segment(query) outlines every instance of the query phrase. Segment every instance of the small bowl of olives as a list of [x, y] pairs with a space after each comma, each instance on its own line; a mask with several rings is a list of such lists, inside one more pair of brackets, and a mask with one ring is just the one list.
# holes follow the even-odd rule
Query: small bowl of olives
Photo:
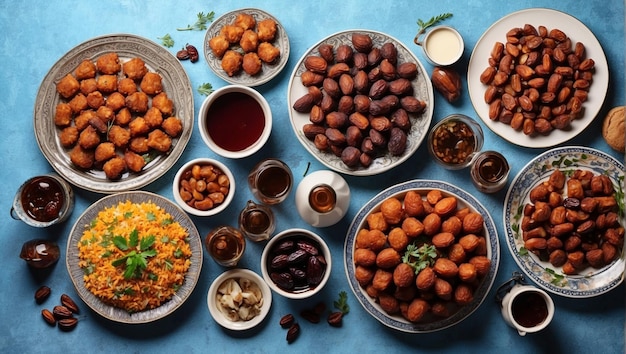
[[318, 235], [305, 229], [293, 228], [281, 232], [269, 240], [263, 251], [261, 259], [261, 267], [263, 278], [274, 292], [289, 299], [303, 299], [308, 298], [319, 292], [325, 285], [329, 279], [332, 266], [330, 250], [325, 241]]

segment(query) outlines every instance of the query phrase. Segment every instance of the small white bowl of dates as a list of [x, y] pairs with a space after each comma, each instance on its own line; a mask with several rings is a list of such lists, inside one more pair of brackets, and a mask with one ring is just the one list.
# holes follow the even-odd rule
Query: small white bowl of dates
[[214, 280], [209, 289], [207, 297], [207, 304], [211, 315], [215, 321], [223, 327], [232, 330], [247, 330], [252, 328], [262, 322], [269, 312], [272, 301], [272, 293], [266, 282], [256, 273], [247, 269], [232, 269], [223, 273]]
[[289, 299], [303, 299], [308, 298], [319, 292], [325, 285], [329, 279], [332, 266], [330, 250], [324, 240], [318, 235], [305, 229], [294, 228], [283, 231], [271, 238], [263, 250], [261, 268], [263, 277], [271, 289], [278, 294]]

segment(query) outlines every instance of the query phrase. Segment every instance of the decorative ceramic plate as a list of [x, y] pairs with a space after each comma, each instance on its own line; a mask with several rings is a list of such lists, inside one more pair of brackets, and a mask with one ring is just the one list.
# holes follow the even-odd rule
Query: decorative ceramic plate
[[[116, 322], [132, 324], [147, 323], [163, 318], [172, 313], [188, 299], [196, 285], [202, 268], [203, 258], [202, 242], [194, 223], [186, 213], [176, 205], [164, 197], [148, 192], [138, 191], [140, 192], [126, 192], [105, 196], [86, 209], [73, 226], [68, 239], [66, 253], [66, 266], [71, 279], [81, 299], [94, 311], [105, 318]], [[166, 212], [188, 232], [188, 242], [191, 249], [190, 267], [187, 271], [183, 285], [179, 288], [170, 300], [153, 309], [134, 313], [130, 313], [123, 309], [112, 306], [103, 302], [85, 287], [83, 277], [85, 273], [79, 265], [79, 255], [78, 244], [87, 226], [97, 217], [98, 213], [104, 209], [116, 206], [120, 203], [128, 201], [135, 203], [150, 202], [159, 206]]]
[[[497, 232], [494, 222], [486, 208], [475, 198], [465, 191], [445, 182], [432, 180], [414, 180], [395, 185], [383, 191], [366, 203], [356, 215], [349, 228], [344, 246], [344, 265], [350, 286], [356, 297], [365, 310], [384, 325], [397, 330], [413, 333], [423, 333], [441, 330], [457, 324], [467, 318], [480, 306], [487, 296], [495, 280], [500, 258], [500, 250]], [[431, 190], [439, 190], [444, 197], [453, 196], [457, 198], [457, 210], [467, 207], [471, 210], [480, 213], [484, 219], [484, 234], [486, 238], [487, 256], [491, 261], [489, 272], [482, 280], [474, 292], [472, 302], [467, 305], [461, 307], [449, 317], [424, 323], [413, 323], [398, 315], [391, 316], [383, 310], [377, 302], [365, 292], [356, 279], [355, 274], [354, 253], [357, 233], [367, 224], [367, 217], [371, 214], [379, 211], [383, 201], [392, 197], [402, 197], [410, 190], [415, 190], [423, 196]]]
[[[332, 170], [349, 175], [363, 176], [374, 175], [384, 172], [406, 161], [418, 148], [427, 135], [432, 118], [434, 108], [433, 87], [428, 74], [421, 63], [411, 50], [396, 39], [384, 33], [368, 30], [355, 29], [335, 33], [323, 39], [314, 45], [304, 54], [296, 65], [289, 82], [288, 91], [288, 101], [290, 118], [293, 129], [301, 144], [319, 161]], [[340, 158], [329, 152], [322, 152], [317, 149], [313, 142], [304, 135], [301, 127], [310, 122], [308, 114], [296, 112], [293, 108], [294, 102], [307, 93], [307, 88], [301, 84], [301, 74], [305, 71], [304, 60], [308, 55], [319, 55], [318, 47], [323, 43], [332, 44], [335, 48], [343, 44], [352, 45], [351, 37], [354, 32], [371, 35], [374, 47], [380, 47], [387, 42], [393, 43], [397, 49], [398, 55], [398, 63], [412, 62], [417, 65], [418, 74], [412, 81], [414, 96], [426, 103], [426, 110], [420, 114], [413, 113], [409, 114], [412, 125], [408, 134], [406, 150], [402, 155], [397, 156], [387, 153], [374, 159], [369, 167], [349, 168]]]
[[542, 288], [555, 294], [573, 298], [583, 298], [596, 296], [604, 293], [616, 287], [622, 282], [625, 262], [623, 256], [601, 269], [588, 268], [577, 275], [564, 275], [561, 269], [553, 266], [548, 262], [540, 260], [536, 255], [525, 250], [521, 227], [524, 205], [530, 202], [529, 194], [534, 187], [548, 179], [555, 169], [559, 169], [566, 174], [577, 169], [587, 170], [597, 174], [605, 174], [610, 177], [616, 189], [623, 190], [624, 176], [624, 165], [612, 157], [600, 151], [585, 147], [560, 147], [548, 151], [540, 155], [531, 161], [520, 171], [512, 182], [507, 193], [503, 213], [503, 221], [506, 233], [505, 237], [507, 245], [514, 259], [525, 274]]
[[[568, 14], [555, 10], [539, 8], [532, 8], [519, 11], [508, 15], [497, 21], [490, 27], [485, 32], [477, 42], [470, 58], [467, 77], [469, 94], [474, 108], [486, 126], [499, 136], [512, 143], [523, 147], [538, 148], [552, 147], [571, 139], [583, 131], [593, 120], [600, 110], [606, 96], [609, 78], [609, 71], [606, 56], [598, 40], [594, 35], [582, 22]], [[595, 70], [593, 76], [593, 82], [590, 88], [587, 101], [583, 103], [583, 115], [571, 123], [571, 128], [566, 130], [553, 130], [547, 135], [528, 136], [521, 131], [514, 130], [511, 126], [489, 118], [489, 106], [484, 99], [484, 94], [487, 87], [480, 82], [480, 76], [487, 67], [491, 51], [496, 42], [506, 43], [506, 34], [511, 28], [524, 26], [526, 24], [537, 26], [542, 25], [549, 29], [558, 28], [568, 35], [575, 42], [580, 42], [585, 45], [587, 58], [592, 58], [595, 62]]]
[[[78, 187], [98, 193], [112, 193], [138, 189], [154, 181], [167, 172], [176, 162], [184, 150], [193, 130], [194, 122], [194, 113], [193, 92], [188, 76], [178, 60], [165, 48], [147, 39], [129, 34], [114, 34], [94, 38], [76, 46], [58, 60], [46, 75], [37, 94], [34, 112], [34, 130], [36, 139], [40, 149], [53, 168], [68, 181]], [[102, 170], [83, 170], [77, 167], [70, 161], [69, 150], [62, 146], [59, 139], [59, 130], [54, 123], [55, 107], [62, 100], [56, 89], [56, 82], [69, 73], [73, 73], [77, 66], [85, 59], [96, 60], [99, 56], [111, 52], [117, 52], [121, 62], [137, 57], [143, 59], [150, 72], [161, 74], [163, 89], [174, 103], [174, 115], [182, 120], [183, 130], [180, 135], [172, 140], [172, 147], [168, 154], [159, 155], [147, 164], [140, 173], [125, 173], [120, 180], [112, 181], [107, 179]]]
[[[262, 10], [255, 8], [241, 8], [227, 13], [214, 20], [209, 27], [206, 33], [204, 43], [204, 56], [209, 66], [215, 74], [227, 82], [233, 84], [239, 84], [251, 87], [258, 86], [268, 82], [279, 74], [288, 62], [290, 51], [289, 39], [285, 30], [281, 23], [272, 15]], [[237, 16], [242, 13], [251, 14], [258, 22], [267, 19], [273, 19], [277, 24], [277, 30], [275, 40], [271, 43], [280, 50], [280, 56], [276, 62], [271, 64], [263, 63], [261, 72], [259, 74], [252, 76], [242, 71], [231, 77], [222, 69], [221, 63], [221, 59], [215, 56], [209, 45], [209, 40], [219, 34], [222, 27], [233, 23]], [[231, 49], [244, 53], [239, 45], [231, 45]]]

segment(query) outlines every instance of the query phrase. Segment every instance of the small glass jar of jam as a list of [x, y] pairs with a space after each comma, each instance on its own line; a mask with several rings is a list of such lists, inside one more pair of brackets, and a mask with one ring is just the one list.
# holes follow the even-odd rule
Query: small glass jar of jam
[[473, 183], [479, 191], [486, 193], [494, 193], [502, 189], [507, 183], [510, 168], [506, 159], [503, 155], [495, 151], [483, 151], [476, 156], [472, 163], [471, 171], [470, 171]]
[[72, 188], [68, 183], [56, 174], [52, 173], [31, 178], [21, 185], [15, 197], [11, 211], [11, 217], [17, 220], [21, 220], [27, 224], [36, 227], [47, 227], [51, 225], [63, 222], [71, 214], [74, 204], [74, 197]]
[[455, 170], [464, 168], [470, 165], [475, 154], [482, 149], [484, 138], [481, 126], [474, 120], [467, 116], [460, 114], [453, 114], [446, 117], [434, 126], [429, 134], [428, 141], [428, 148], [434, 160], [443, 166], [448, 169]]

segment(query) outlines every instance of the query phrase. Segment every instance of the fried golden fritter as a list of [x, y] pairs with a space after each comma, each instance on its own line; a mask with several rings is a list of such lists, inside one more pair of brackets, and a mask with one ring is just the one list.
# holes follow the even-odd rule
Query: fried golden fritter
[[120, 179], [124, 172], [126, 172], [126, 164], [123, 158], [117, 156], [112, 158], [105, 162], [102, 168], [107, 178], [111, 180], [115, 180]]
[[144, 119], [149, 128], [152, 129], [158, 127], [160, 127], [163, 121], [163, 119], [162, 114], [160, 110], [154, 107], [150, 107], [144, 116]]
[[121, 70], [121, 66], [118, 54], [114, 52], [110, 52], [102, 55], [96, 60], [96, 67], [98, 72], [102, 74], [109, 75], [116, 74]]
[[107, 97], [105, 105], [110, 108], [115, 112], [116, 112], [125, 107], [125, 98], [123, 94], [119, 92], [113, 92]]
[[93, 126], [89, 125], [81, 131], [79, 136], [78, 143], [83, 149], [94, 149], [101, 141], [100, 135]]
[[256, 52], [248, 52], [243, 57], [242, 68], [247, 74], [252, 76], [256, 75], [261, 72], [262, 68], [262, 62]]
[[92, 109], [96, 109], [104, 105], [105, 103], [105, 99], [101, 92], [99, 91], [93, 91], [87, 95], [87, 100], [88, 106], [92, 108]]
[[150, 128], [143, 117], [136, 117], [129, 123], [129, 127], [132, 138], [133, 137], [146, 134], [150, 131]]
[[244, 31], [245, 30], [241, 27], [233, 25], [225, 25], [221, 28], [220, 33], [220, 35], [223, 35], [228, 42], [232, 44], [238, 43], [240, 41]]
[[99, 119], [96, 114], [97, 113], [93, 110], [90, 109], [82, 111], [78, 116], [75, 117], [74, 122], [75, 127], [80, 131], [84, 130], [90, 123], [89, 122], [93, 119]]
[[56, 85], [56, 89], [59, 94], [64, 98], [69, 98], [73, 96], [80, 88], [80, 83], [72, 74], [68, 74], [62, 78]]
[[124, 74], [129, 78], [133, 80], [140, 80], [148, 73], [148, 69], [146, 66], [144, 60], [138, 57], [136, 57], [131, 59], [124, 63], [122, 69]]
[[271, 44], [272, 43], [264, 42], [259, 44], [257, 53], [259, 57], [263, 62], [268, 63], [273, 63], [280, 55], [280, 49]]
[[267, 42], [272, 42], [275, 38], [277, 30], [277, 22], [272, 19], [265, 19], [257, 23], [257, 30], [258, 36], [260, 41]]
[[230, 45], [230, 44], [227, 38], [223, 35], [217, 35], [219, 36], [212, 37], [209, 41], [209, 45], [214, 55], [219, 58], [222, 58], [227, 50], [229, 49]]
[[57, 104], [55, 109], [54, 120], [55, 125], [60, 127], [64, 127], [70, 125], [72, 121], [73, 113], [71, 106], [67, 103], [61, 102]]
[[117, 113], [115, 117], [115, 124], [122, 126], [128, 125], [132, 119], [132, 115], [127, 107], [125, 107], [120, 109]]
[[141, 171], [146, 164], [146, 163], [142, 156], [132, 151], [126, 151], [124, 154], [124, 160], [128, 169], [133, 172], [137, 172]]
[[110, 142], [103, 142], [96, 147], [94, 154], [95, 161], [99, 162], [103, 162], [108, 160], [116, 156], [116, 149], [114, 144]]
[[149, 98], [147, 94], [141, 91], [138, 91], [126, 97], [125, 101], [126, 105], [130, 110], [131, 112], [138, 113], [144, 113], [147, 111], [149, 103]]
[[96, 110], [96, 114], [99, 119], [103, 122], [107, 124], [115, 119], [115, 112], [110, 108], [106, 106], [101, 106]]
[[239, 52], [232, 50], [228, 50], [224, 55], [222, 59], [221, 64], [222, 69], [226, 72], [228, 76], [233, 76], [239, 72], [240, 72], [242, 67], [243, 57]]
[[244, 32], [241, 39], [239, 43], [241, 48], [246, 52], [254, 52], [257, 50], [259, 42], [258, 35], [255, 31], [249, 29], [245, 31]]
[[68, 102], [71, 108], [73, 113], [78, 113], [88, 108], [88, 104], [86, 96], [83, 93], [79, 92]]
[[78, 129], [74, 126], [68, 126], [61, 130], [60, 134], [59, 135], [59, 140], [62, 146], [66, 147], [67, 148], [74, 146], [78, 140], [79, 134], [79, 133]]
[[75, 76], [77, 80], [82, 80], [91, 78], [95, 78], [97, 72], [96, 65], [90, 60], [84, 59], [78, 66], [75, 71]]
[[111, 93], [117, 90], [117, 76], [113, 75], [100, 75], [96, 78], [97, 88], [100, 92], [101, 92], [106, 94]]
[[166, 133], [167, 134], [172, 137], [177, 137], [181, 133], [183, 129], [182, 122], [179, 118], [175, 117], [172, 116], [165, 119], [162, 124], [161, 127]]
[[157, 94], [163, 91], [162, 78], [160, 74], [152, 72], [147, 72], [144, 76], [141, 81], [140, 86], [141, 90], [145, 93], [152, 96]]
[[127, 96], [138, 91], [137, 85], [133, 79], [127, 78], [123, 78], [118, 81], [118, 92], [122, 93], [123, 95]]
[[69, 154], [71, 162], [76, 166], [83, 169], [88, 169], [92, 167], [94, 163], [94, 151], [90, 149], [83, 149], [80, 144], [76, 144]]
[[150, 149], [148, 145], [148, 138], [145, 136], [136, 136], [138, 137], [133, 137], [130, 141], [129, 146], [130, 150], [134, 152], [139, 154], [143, 154], [147, 153]]
[[159, 109], [164, 116], [171, 116], [174, 111], [174, 104], [172, 100], [168, 96], [166, 92], [162, 92], [153, 97], [152, 102], [152, 107]]
[[117, 125], [112, 125], [108, 132], [108, 140], [113, 143], [117, 147], [123, 147], [127, 146], [131, 138], [131, 134], [129, 130], [124, 128]]
[[80, 81], [80, 92], [84, 94], [85, 95], [87, 95], [92, 92], [97, 91], [97, 83], [95, 78], [87, 78], [89, 79], [84, 79]]
[[170, 136], [169, 136], [160, 129], [155, 129], [149, 133], [148, 138], [148, 146], [158, 151], [163, 152], [168, 152], [172, 144], [172, 140]]
[[255, 18], [251, 15], [246, 13], [239, 13], [236, 17], [233, 23], [235, 26], [239, 26], [245, 30], [252, 29], [256, 26], [256, 22]]

